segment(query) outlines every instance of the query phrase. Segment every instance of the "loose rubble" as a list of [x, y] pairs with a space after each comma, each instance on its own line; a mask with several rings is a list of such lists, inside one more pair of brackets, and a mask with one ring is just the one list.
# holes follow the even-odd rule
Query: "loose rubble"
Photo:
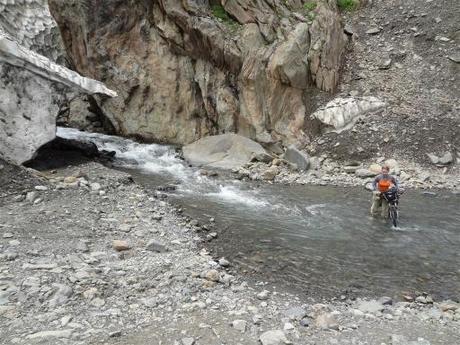
[[[349, 300], [316, 302], [303, 296], [277, 291], [276, 286], [248, 283], [229, 273], [230, 262], [224, 258], [212, 258], [203, 246], [203, 238], [198, 236], [202, 230], [197, 222], [184, 216], [174, 207], [134, 183], [126, 174], [105, 168], [97, 163], [86, 163], [46, 174], [25, 190], [17, 190], [21, 194], [34, 193], [42, 202], [37, 204], [25, 198], [18, 201], [14, 192], [0, 199], [0, 320], [0, 344], [72, 344], [101, 343], [108, 345], [149, 343], [192, 344], [234, 343], [249, 344], [354, 344], [354, 339], [367, 343], [399, 344], [403, 341], [419, 345], [436, 344], [441, 327], [445, 341], [453, 343], [460, 329], [460, 305], [453, 301], [434, 301], [427, 295], [414, 296], [412, 302], [394, 301], [386, 296], [378, 300]], [[421, 330], [415, 336], [406, 329]], [[100, 186], [96, 191], [91, 186], [96, 183]]]

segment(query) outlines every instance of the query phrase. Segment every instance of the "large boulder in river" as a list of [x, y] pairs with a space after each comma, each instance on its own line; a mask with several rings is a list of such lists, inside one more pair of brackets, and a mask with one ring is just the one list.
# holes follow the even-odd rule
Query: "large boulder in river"
[[310, 160], [308, 155], [305, 153], [299, 150], [292, 145], [287, 148], [287, 149], [283, 156], [284, 159], [295, 166], [298, 170], [304, 171], [308, 169], [310, 164]]
[[230, 133], [203, 138], [193, 143], [183, 147], [183, 154], [185, 159], [192, 165], [212, 168], [225, 169], [236, 169], [246, 164], [256, 157], [266, 156], [267, 154], [265, 150], [261, 145], [254, 141], [245, 137], [235, 134]]
[[118, 134], [174, 144], [187, 144], [209, 135], [234, 132], [262, 143], [278, 142], [293, 143], [305, 141], [305, 130], [311, 128], [304, 123], [311, 105], [311, 98], [320, 90], [328, 92], [335, 89], [338, 81], [342, 55], [347, 41], [335, 1], [317, 1], [312, 14], [307, 17], [302, 2], [297, 0], [277, 1], [188, 1], [166, 0], [161, 1], [141, 0], [135, 1], [113, 0], [49, 0], [51, 12], [59, 25], [67, 52], [75, 69], [82, 74], [102, 81], [119, 93], [119, 97], [98, 102], [100, 107], [114, 125]]

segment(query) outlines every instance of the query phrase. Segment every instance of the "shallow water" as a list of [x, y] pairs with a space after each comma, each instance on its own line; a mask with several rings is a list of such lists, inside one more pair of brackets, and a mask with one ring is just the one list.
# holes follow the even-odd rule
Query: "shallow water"
[[211, 217], [216, 217], [219, 235], [212, 245], [216, 251], [241, 267], [256, 278], [275, 283], [310, 295], [327, 297], [354, 294], [373, 296], [389, 295], [400, 296], [404, 292], [425, 292], [434, 294], [438, 298], [460, 299], [460, 196], [445, 192], [435, 196], [416, 191], [404, 194], [400, 203], [401, 215], [401, 226], [393, 230], [386, 221], [369, 217], [370, 195], [364, 189], [328, 187], [270, 185], [244, 182], [201, 176], [197, 170], [189, 167], [176, 157], [174, 150], [168, 146], [139, 144], [122, 138], [84, 133], [68, 129], [59, 129], [58, 135], [69, 138], [91, 139], [101, 149], [117, 151], [116, 165], [124, 169], [129, 169], [137, 181], [150, 189], [165, 184], [174, 184], [179, 187], [168, 196], [184, 208], [186, 213], [205, 222]]

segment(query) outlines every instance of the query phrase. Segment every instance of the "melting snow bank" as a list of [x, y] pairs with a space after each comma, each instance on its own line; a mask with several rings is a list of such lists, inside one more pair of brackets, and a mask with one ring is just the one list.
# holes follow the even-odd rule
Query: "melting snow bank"
[[59, 111], [59, 106], [65, 98], [67, 93], [77, 93], [82, 92], [92, 94], [98, 93], [112, 97], [116, 96], [115, 92], [110, 90], [98, 81], [83, 77], [77, 73], [55, 63], [43, 56], [21, 46], [16, 42], [6, 37], [0, 32], [0, 155], [16, 163], [21, 164], [32, 158], [38, 148], [55, 138], [56, 126], [56, 117]]

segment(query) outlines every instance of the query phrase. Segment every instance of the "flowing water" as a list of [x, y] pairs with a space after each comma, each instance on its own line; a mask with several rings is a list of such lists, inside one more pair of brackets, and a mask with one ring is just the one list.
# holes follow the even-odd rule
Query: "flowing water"
[[169, 194], [169, 198], [183, 207], [187, 214], [206, 222], [213, 216], [217, 220], [218, 238], [211, 244], [218, 254], [226, 257], [249, 275], [310, 295], [325, 297], [352, 294], [372, 296], [399, 296], [403, 293], [426, 292], [441, 298], [460, 299], [460, 196], [447, 192], [431, 195], [416, 191], [405, 193], [401, 201], [401, 226], [393, 230], [387, 222], [369, 216], [369, 193], [362, 188], [351, 188], [273, 185], [242, 182], [230, 179], [203, 177], [197, 169], [188, 167], [176, 154], [172, 147], [152, 144], [140, 144], [123, 138], [81, 132], [71, 129], [59, 128], [58, 135], [67, 138], [91, 140], [101, 149], [116, 151], [116, 166], [130, 171], [138, 182], [153, 190], [160, 185], [171, 184], [177, 185], [177, 189]]

